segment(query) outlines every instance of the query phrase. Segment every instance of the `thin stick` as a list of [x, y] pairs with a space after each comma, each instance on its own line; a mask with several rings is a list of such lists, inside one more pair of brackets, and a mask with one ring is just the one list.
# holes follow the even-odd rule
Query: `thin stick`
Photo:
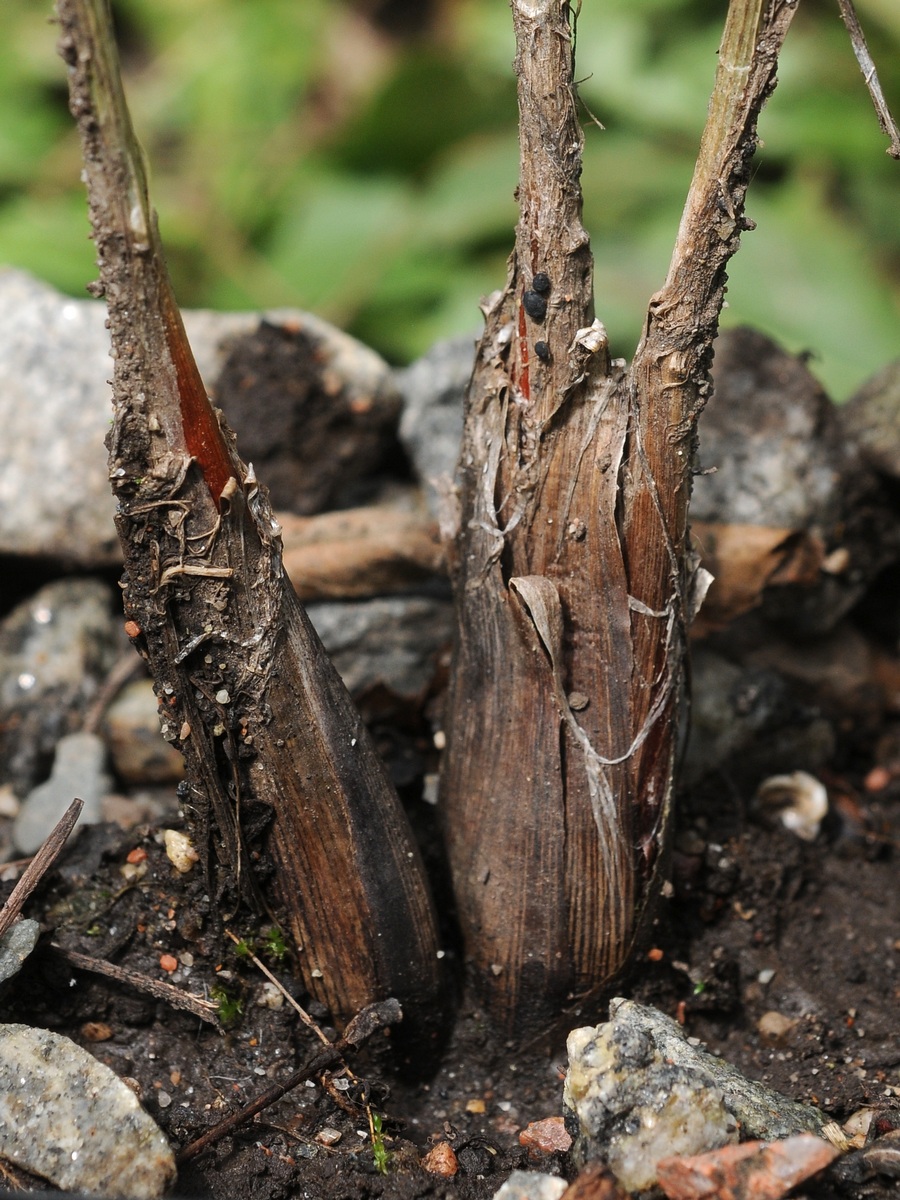
[[172, 1007], [188, 1011], [209, 1024], [219, 1027], [218, 1005], [164, 982], [154, 980], [144, 975], [116, 965], [106, 960], [94, 958], [64, 947], [52, 942], [50, 947], [73, 967], [107, 977], [134, 988], [168, 1004]]
[[366, 1007], [350, 1022], [341, 1038], [318, 1051], [284, 1083], [272, 1085], [242, 1108], [230, 1115], [185, 1147], [176, 1158], [179, 1166], [203, 1153], [222, 1138], [246, 1123], [259, 1112], [275, 1103], [290, 1091], [344, 1058], [347, 1052], [357, 1048], [378, 1029], [402, 1020], [401, 1008], [395, 999], [389, 999]]
[[257, 1114], [276, 1102], [290, 1091], [341, 1059], [350, 1044], [341, 1039], [314, 1055], [284, 1083], [273, 1085], [235, 1113], [231, 1114], [185, 1147], [176, 1158], [179, 1167], [201, 1154], [227, 1135], [245, 1124]]
[[[314, 1032], [325, 1047], [333, 1045], [323, 1031], [311, 1016], [302, 1007], [258, 957], [249, 949], [247, 955], [254, 964], [278, 990], [299, 1015], [303, 1023]], [[223, 932], [237, 945], [241, 945], [241, 940], [231, 930], [226, 928]]]
[[0, 912], [0, 938], [14, 924], [21, 912], [22, 907], [61, 852], [83, 808], [83, 800], [76, 798], [72, 802], [63, 816], [45, 840], [24, 871]]
[[96, 733], [105, 712], [122, 688], [144, 665], [142, 659], [132, 651], [128, 651], [118, 658], [102, 683], [97, 695], [86, 713], [82, 728], [85, 733]]
[[876, 112], [881, 130], [889, 137], [891, 144], [886, 153], [895, 159], [900, 159], [900, 131], [887, 103], [852, 0], [838, 0], [842, 19], [850, 35], [853, 48]]

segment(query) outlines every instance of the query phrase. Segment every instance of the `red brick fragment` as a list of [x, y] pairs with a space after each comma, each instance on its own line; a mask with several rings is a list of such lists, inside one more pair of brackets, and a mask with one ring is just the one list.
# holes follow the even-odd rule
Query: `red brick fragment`
[[605, 1164], [596, 1161], [588, 1163], [562, 1195], [561, 1200], [629, 1200], [628, 1195]]
[[519, 1142], [533, 1153], [549, 1154], [556, 1152], [567, 1152], [571, 1146], [572, 1139], [565, 1129], [563, 1117], [549, 1117], [529, 1124], [519, 1135]]
[[665, 1158], [657, 1164], [658, 1183], [670, 1200], [778, 1200], [799, 1184], [828, 1166], [840, 1153], [833, 1147], [813, 1134], [802, 1134], [784, 1140], [766, 1143], [757, 1141], [727, 1146], [698, 1156]]

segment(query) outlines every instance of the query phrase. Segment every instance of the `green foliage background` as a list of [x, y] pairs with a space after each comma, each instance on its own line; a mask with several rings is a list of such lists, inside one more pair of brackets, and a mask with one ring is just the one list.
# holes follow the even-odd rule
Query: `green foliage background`
[[[511, 18], [503, 0], [115, 0], [132, 113], [151, 165], [153, 191], [180, 301], [185, 305], [236, 308], [294, 305], [312, 309], [362, 337], [394, 361], [407, 361], [442, 336], [478, 328], [477, 299], [502, 284], [516, 215], [513, 197], [517, 168]], [[834, 0], [803, 0], [784, 53], [779, 87], [760, 125], [764, 143], [747, 207], [759, 230], [747, 236], [733, 267], [725, 323], [751, 322], [795, 350], [811, 350], [814, 366], [838, 400], [896, 353], [900, 303], [900, 165], [889, 159]], [[712, 86], [726, 0], [585, 0], [577, 32], [582, 99], [606, 128], [601, 132], [586, 112], [585, 217], [596, 257], [597, 311], [610, 330], [614, 353], [630, 357], [648, 299], [664, 277]], [[0, 67], [0, 261], [26, 267], [75, 296], [95, 274], [87, 230], [78, 145], [65, 105], [65, 82], [44, 0], [5, 0]], [[895, 0], [856, 0], [889, 98], [900, 109], [900, 7]]]

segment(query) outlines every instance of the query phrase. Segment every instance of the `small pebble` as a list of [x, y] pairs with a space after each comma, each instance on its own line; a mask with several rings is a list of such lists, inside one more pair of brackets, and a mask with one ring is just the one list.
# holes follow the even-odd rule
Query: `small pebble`
[[101, 817], [101, 798], [110, 785], [104, 770], [106, 748], [100, 738], [90, 733], [82, 732], [67, 735], [58, 741], [50, 778], [32, 790], [23, 802], [12, 831], [14, 844], [24, 854], [34, 854], [77, 796], [83, 800], [84, 806], [80, 819], [81, 823], [96, 823]]
[[113, 1035], [113, 1030], [107, 1023], [101, 1022], [87, 1022], [81, 1026], [80, 1032], [82, 1036], [87, 1042], [98, 1043], [109, 1040]]
[[18, 815], [21, 806], [19, 800], [10, 784], [5, 784], [0, 787], [0, 817], [14, 818]]
[[885, 766], [876, 766], [869, 771], [865, 777], [864, 784], [866, 791], [871, 792], [876, 792], [881, 791], [888, 787], [892, 780], [892, 774]]
[[332, 1146], [337, 1144], [342, 1138], [342, 1133], [338, 1130], [331, 1127], [323, 1127], [315, 1136], [316, 1142], [326, 1146]]
[[458, 1173], [459, 1167], [456, 1155], [452, 1147], [446, 1142], [438, 1142], [422, 1159], [422, 1166], [424, 1170], [432, 1174], [445, 1177], [453, 1177]]
[[757, 1029], [764, 1037], [776, 1041], [782, 1039], [790, 1033], [796, 1025], [797, 1021], [777, 1011], [772, 1010], [764, 1013], [757, 1023]]
[[508, 1179], [494, 1194], [493, 1200], [559, 1200], [567, 1186], [566, 1181], [558, 1177], [541, 1173], [516, 1170], [512, 1172]]
[[546, 1154], [557, 1152], [567, 1152], [572, 1144], [572, 1139], [566, 1130], [563, 1117], [550, 1117], [538, 1121], [532, 1122], [519, 1134], [519, 1142], [531, 1151]]
[[40, 924], [32, 919], [20, 919], [0, 937], [0, 983], [17, 974], [25, 960], [34, 948], [40, 935]]
[[159, 963], [161, 969], [169, 973], [173, 973], [178, 968], [178, 960], [172, 954], [164, 954], [160, 956]]
[[178, 830], [166, 829], [164, 835], [167, 856], [172, 864], [179, 873], [185, 874], [191, 871], [199, 859], [199, 855], [188, 835]]
[[135, 883], [146, 875], [148, 870], [148, 863], [145, 861], [137, 864], [126, 862], [120, 866], [119, 871], [123, 878], [129, 883]]

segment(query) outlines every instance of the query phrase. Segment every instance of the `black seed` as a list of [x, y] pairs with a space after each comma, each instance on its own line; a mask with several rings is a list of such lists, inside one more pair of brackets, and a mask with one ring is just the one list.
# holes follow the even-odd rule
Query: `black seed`
[[539, 272], [535, 274], [532, 283], [532, 289], [537, 292], [545, 296], [551, 289], [551, 281], [548, 275], [544, 272]]
[[527, 290], [523, 296], [523, 306], [528, 316], [532, 318], [535, 322], [542, 322], [546, 316], [547, 308], [547, 301], [535, 291]]
[[550, 349], [548, 344], [543, 341], [536, 341], [534, 345], [534, 350], [537, 357], [543, 361], [549, 360], [550, 356]]

